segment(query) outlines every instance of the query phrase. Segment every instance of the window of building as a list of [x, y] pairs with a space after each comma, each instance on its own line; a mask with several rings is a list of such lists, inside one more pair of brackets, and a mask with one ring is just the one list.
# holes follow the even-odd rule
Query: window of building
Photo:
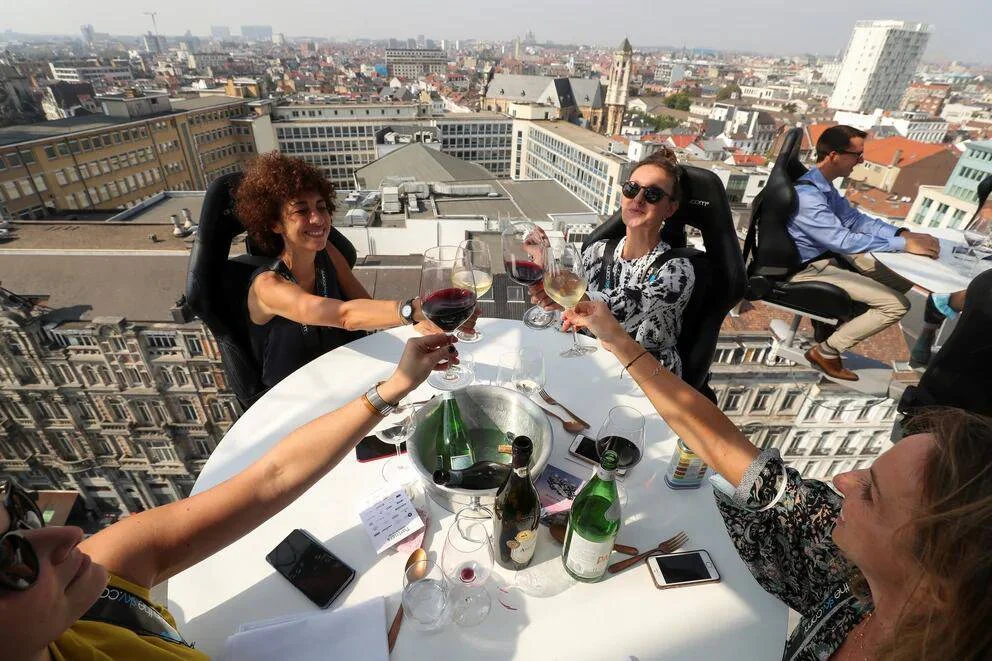
[[800, 432], [795, 434], [788, 447], [786, 454], [793, 455], [804, 455], [806, 452], [806, 444], [807, 434], [804, 432]]
[[185, 420], [191, 422], [199, 422], [199, 414], [195, 406], [189, 400], [183, 400], [180, 405], [181, 412]]
[[191, 355], [198, 356], [203, 354], [203, 349], [201, 341], [198, 337], [191, 335], [185, 335], [184, 337], [188, 351]]
[[161, 333], [146, 333], [145, 336], [146, 341], [149, 347], [158, 348], [173, 348], [177, 347], [175, 335], [171, 334]]
[[724, 411], [738, 411], [742, 404], [747, 390], [735, 388], [729, 390], [723, 408]]
[[174, 446], [170, 443], [166, 442], [156, 442], [148, 445], [146, 452], [147, 456], [153, 463], [168, 462], [178, 462], [179, 459]]
[[775, 393], [775, 389], [761, 389], [757, 394], [752, 404], [751, 409], [752, 411], [761, 412], [769, 410], [771, 401]]
[[181, 387], [185, 386], [189, 383], [189, 379], [184, 369], [180, 367], [176, 367], [173, 372], [173, 378], [176, 385]]
[[120, 400], [112, 400], [107, 404], [113, 420], [118, 422], [125, 421], [130, 419], [126, 406]]

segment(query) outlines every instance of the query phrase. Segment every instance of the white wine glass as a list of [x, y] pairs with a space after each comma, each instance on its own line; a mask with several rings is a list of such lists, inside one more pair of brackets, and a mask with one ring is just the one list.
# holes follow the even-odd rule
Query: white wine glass
[[494, 561], [491, 535], [487, 526], [491, 525], [492, 515], [487, 509], [471, 507], [459, 510], [447, 534], [441, 558], [442, 570], [452, 585], [451, 596], [452, 619], [460, 626], [474, 626], [479, 624], [488, 616], [493, 602], [486, 588], [486, 584], [492, 572]]
[[[545, 293], [553, 300], [567, 310], [574, 307], [585, 295], [588, 283], [579, 250], [575, 245], [560, 239], [549, 242], [545, 250], [543, 284]], [[573, 346], [559, 354], [565, 358], [577, 357], [597, 351], [596, 346], [583, 346], [578, 343], [576, 330], [573, 325], [572, 332]]]
[[[534, 223], [527, 221], [511, 222], [502, 233], [501, 239], [504, 269], [509, 278], [520, 285], [528, 287], [542, 281], [543, 275], [544, 248], [548, 243], [546, 234]], [[523, 318], [525, 325], [534, 329], [546, 329], [554, 322], [555, 314], [544, 311], [537, 304], [526, 311]]]
[[382, 477], [388, 483], [402, 486], [414, 481], [417, 477], [409, 464], [409, 460], [401, 455], [402, 445], [411, 438], [416, 428], [415, 417], [417, 406], [401, 404], [388, 415], [384, 420], [385, 425], [378, 432], [378, 436], [385, 442], [395, 446], [396, 455], [385, 462], [382, 469]]
[[497, 373], [497, 385], [519, 391], [526, 394], [536, 394], [544, 387], [546, 375], [543, 353], [537, 349], [524, 347], [516, 351], [504, 353], [500, 356]]
[[[456, 258], [456, 266], [452, 276], [452, 282], [457, 287], [468, 289], [470, 281], [476, 293], [477, 299], [489, 292], [493, 283], [491, 255], [487, 245], [479, 240], [465, 240], [458, 245], [459, 252]], [[469, 343], [478, 342], [482, 337], [482, 333], [477, 330], [468, 331], [460, 329], [454, 334], [460, 341]], [[472, 279], [465, 277], [466, 272], [471, 272]]]

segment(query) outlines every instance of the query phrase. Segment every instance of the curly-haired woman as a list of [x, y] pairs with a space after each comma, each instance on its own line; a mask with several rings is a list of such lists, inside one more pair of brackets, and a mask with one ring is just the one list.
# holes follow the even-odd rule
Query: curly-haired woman
[[253, 274], [248, 296], [249, 333], [254, 355], [262, 370], [262, 382], [267, 387], [273, 386], [301, 366], [327, 352], [362, 336], [362, 331], [391, 328], [404, 324], [418, 323], [421, 332], [440, 332], [424, 318], [419, 299], [413, 298], [406, 301], [374, 300], [355, 276], [341, 252], [328, 241], [334, 207], [332, 186], [318, 169], [302, 160], [271, 152], [255, 159], [248, 167], [235, 193], [236, 212], [253, 242], [262, 252], [278, 258]]
[[914, 431], [866, 468], [837, 474], [832, 480], [839, 494], [822, 481], [808, 480], [782, 462], [777, 450], [756, 448], [714, 404], [672, 374], [629, 335], [602, 302], [582, 302], [566, 313], [566, 325], [590, 329], [629, 371], [658, 412], [680, 438], [724, 479], [725, 491], [717, 491], [717, 505], [734, 546], [761, 586], [799, 612], [803, 618], [786, 643], [783, 661], [908, 661], [946, 659], [977, 661], [992, 659], [992, 590], [992, 419], [954, 408], [914, 418]]

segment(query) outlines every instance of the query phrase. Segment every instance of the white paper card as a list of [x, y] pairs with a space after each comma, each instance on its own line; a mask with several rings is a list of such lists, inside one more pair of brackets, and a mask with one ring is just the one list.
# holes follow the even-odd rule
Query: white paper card
[[375, 661], [386, 661], [388, 657], [386, 630], [385, 601], [383, 597], [377, 597], [354, 606], [331, 611], [309, 612], [243, 624], [237, 633], [228, 638], [223, 652], [217, 661], [270, 661], [275, 658], [284, 661], [323, 661], [327, 659], [369, 659]]
[[374, 491], [359, 503], [359, 516], [375, 551], [379, 554], [398, 543], [408, 536], [424, 527], [424, 523], [421, 519], [409, 497], [403, 488], [387, 485]]

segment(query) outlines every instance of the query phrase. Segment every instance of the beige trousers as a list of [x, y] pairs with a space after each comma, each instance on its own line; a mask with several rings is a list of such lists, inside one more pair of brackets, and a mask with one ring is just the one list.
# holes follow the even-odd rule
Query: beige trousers
[[852, 300], [869, 305], [869, 310], [841, 325], [826, 341], [830, 347], [842, 353], [858, 343], [898, 322], [909, 311], [910, 303], [904, 294], [912, 288], [911, 283], [865, 253], [841, 257], [857, 270], [853, 271], [838, 266], [837, 259], [824, 259], [813, 262], [791, 278], [790, 282], [819, 281], [836, 285], [848, 293]]

